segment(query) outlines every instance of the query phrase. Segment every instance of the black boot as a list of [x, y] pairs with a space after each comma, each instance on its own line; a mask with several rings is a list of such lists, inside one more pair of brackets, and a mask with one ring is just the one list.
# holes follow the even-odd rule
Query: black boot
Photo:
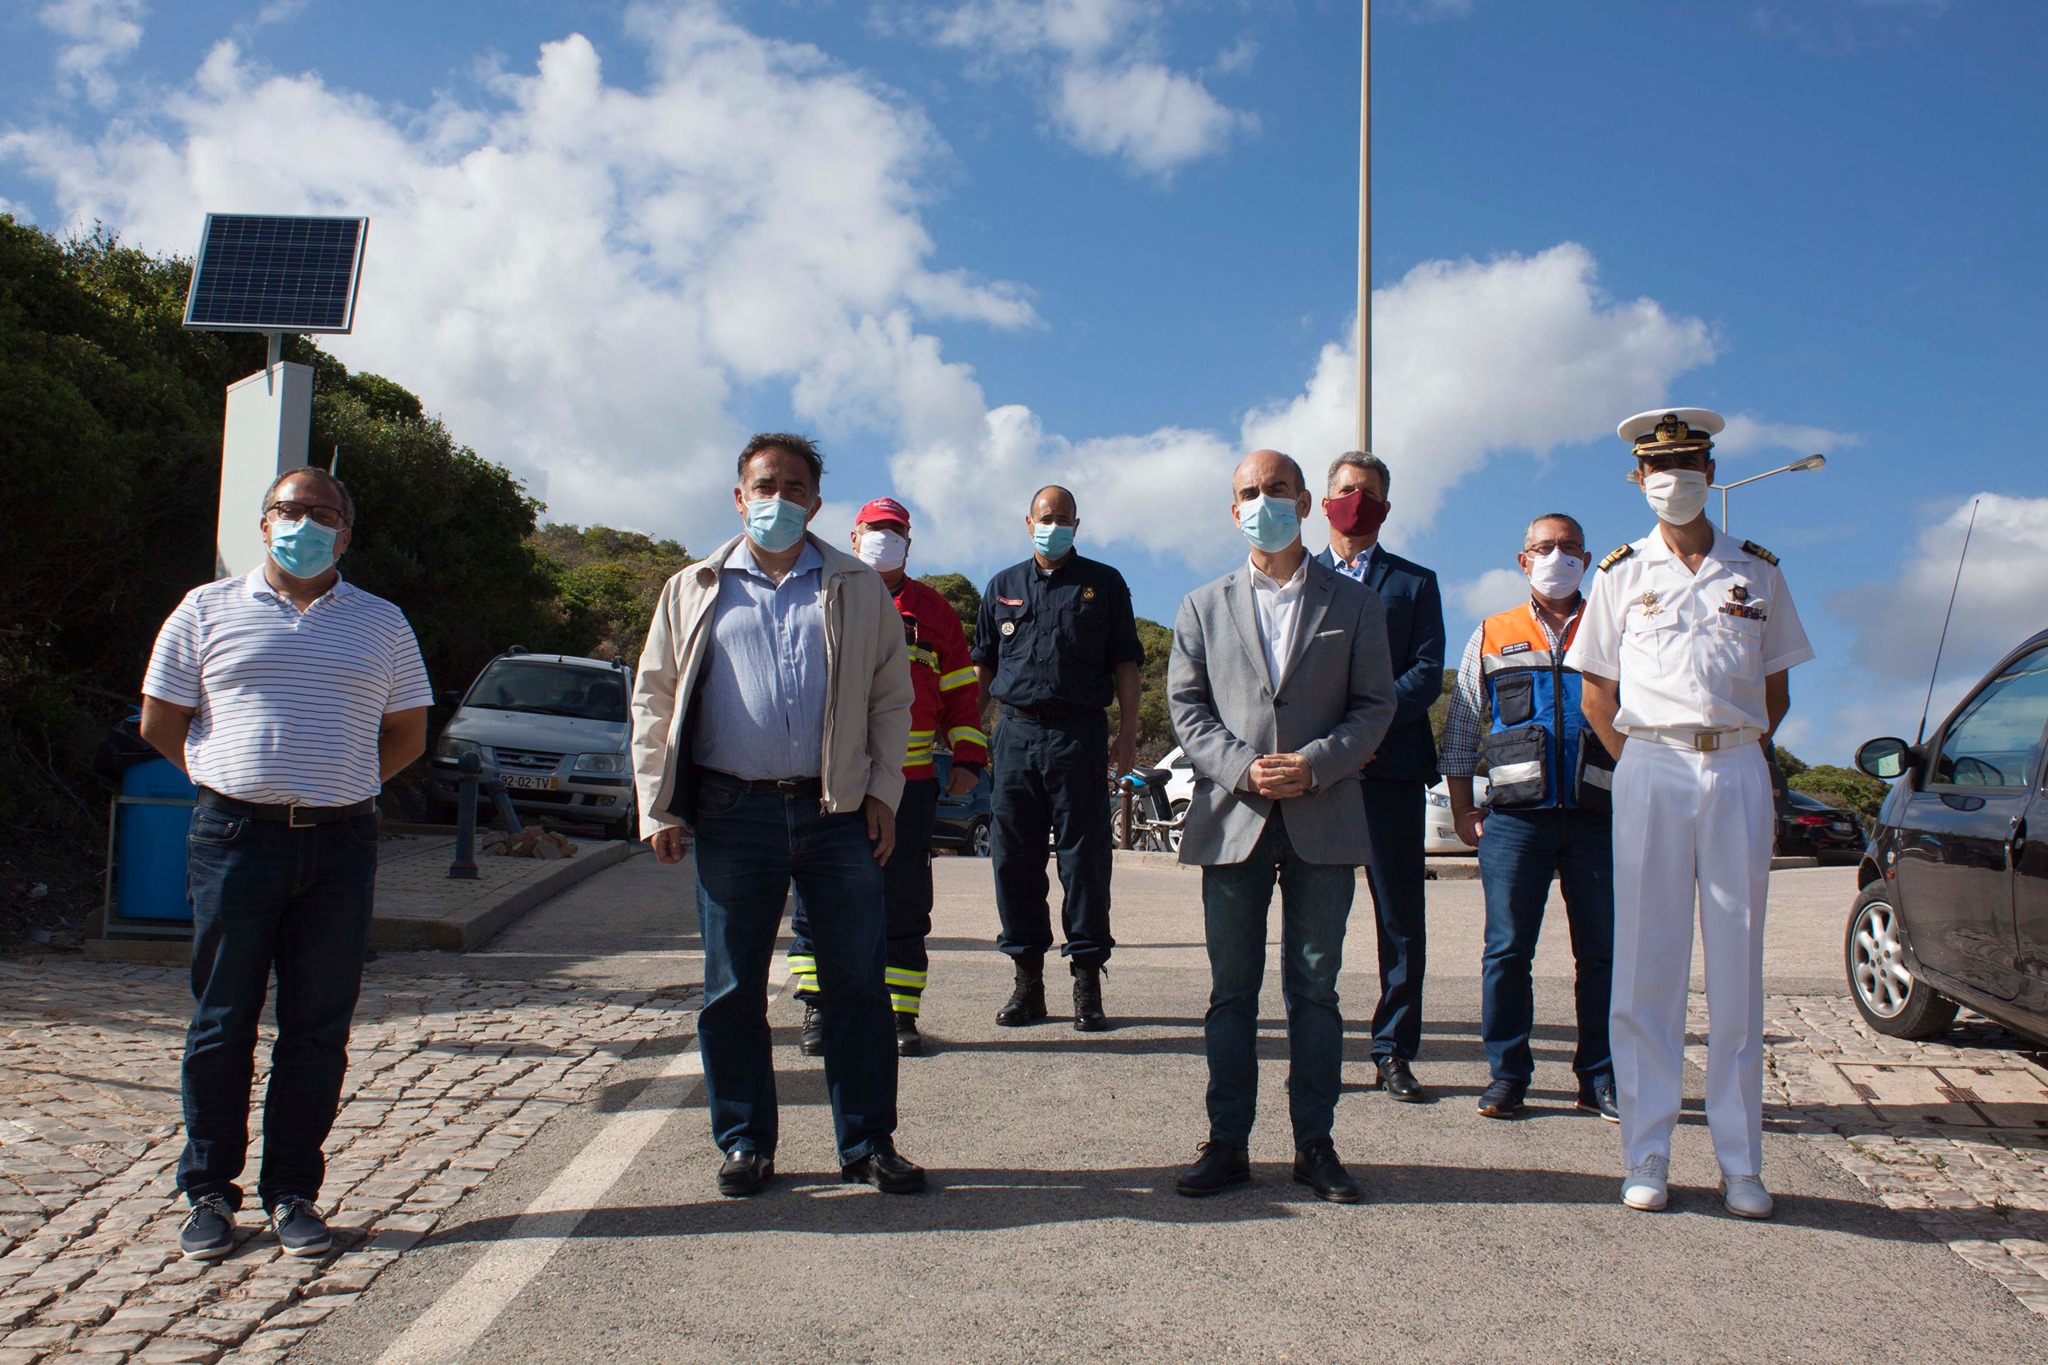
[[923, 1055], [923, 1040], [917, 1024], [917, 1016], [896, 1010], [894, 1017], [896, 1046], [899, 1057], [914, 1057]]
[[1001, 1026], [1014, 1027], [1045, 1019], [1047, 1015], [1043, 978], [1043, 961], [1039, 958], [1016, 958], [1014, 962], [1015, 980], [1012, 994], [998, 1013], [996, 1021]]
[[804, 1013], [800, 1030], [800, 1050], [803, 1055], [817, 1057], [824, 1056], [824, 1040], [823, 1013], [816, 997], [802, 997]]
[[1074, 1007], [1074, 1029], [1085, 1032], [1100, 1031], [1106, 1028], [1106, 1019], [1103, 1008], [1101, 978], [1105, 968], [1085, 965], [1072, 964]]

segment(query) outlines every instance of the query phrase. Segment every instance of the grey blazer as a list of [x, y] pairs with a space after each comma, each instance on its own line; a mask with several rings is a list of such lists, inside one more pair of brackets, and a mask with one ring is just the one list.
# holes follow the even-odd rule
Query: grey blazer
[[[1220, 866], [1249, 858], [1275, 805], [1281, 804], [1293, 851], [1306, 862], [1362, 866], [1371, 861], [1357, 776], [1380, 744], [1397, 708], [1383, 609], [1375, 592], [1309, 558], [1297, 638], [1277, 696], [1270, 684], [1247, 564], [1185, 596], [1178, 611], [1167, 680], [1170, 722], [1197, 775], [1179, 854], [1184, 864]], [[1308, 794], [1278, 804], [1247, 789], [1246, 774], [1257, 756], [1298, 751], [1308, 759], [1316, 782]]]

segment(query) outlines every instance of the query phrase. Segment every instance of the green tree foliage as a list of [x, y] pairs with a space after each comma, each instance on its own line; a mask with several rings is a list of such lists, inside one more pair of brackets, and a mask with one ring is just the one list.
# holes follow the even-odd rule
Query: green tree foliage
[[[1175, 744], [1166, 701], [1166, 673], [1172, 645], [1172, 629], [1145, 618], [1136, 618], [1136, 629], [1146, 656], [1140, 670], [1141, 688], [1137, 749], [1140, 762], [1151, 763], [1164, 756]], [[1113, 735], [1121, 724], [1120, 709], [1113, 705], [1110, 712], [1110, 728]]]
[[1781, 773], [1788, 781], [1809, 771], [1809, 765], [1781, 746], [1774, 746], [1777, 765]]
[[1447, 721], [1451, 695], [1456, 685], [1458, 669], [1453, 668], [1443, 670], [1441, 696], [1430, 706], [1429, 715], [1434, 739], [1440, 746]]
[[1801, 766], [1801, 771], [1788, 777], [1788, 784], [1792, 789], [1806, 793], [1830, 804], [1855, 811], [1867, 820], [1874, 819], [1889, 790], [1889, 784], [1855, 769], [1831, 765]]
[[960, 573], [936, 573], [922, 576], [921, 581], [939, 592], [954, 609], [961, 620], [970, 648], [975, 644], [978, 615], [981, 603], [981, 594], [969, 578]]
[[637, 663], [655, 605], [666, 581], [694, 560], [679, 542], [604, 527], [557, 524], [544, 527], [529, 539], [551, 574], [564, 633], [583, 654]]

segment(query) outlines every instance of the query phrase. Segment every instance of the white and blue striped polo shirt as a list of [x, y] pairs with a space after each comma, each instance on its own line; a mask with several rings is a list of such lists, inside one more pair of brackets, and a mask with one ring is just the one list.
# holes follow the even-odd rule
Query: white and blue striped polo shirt
[[374, 796], [381, 790], [378, 737], [385, 714], [429, 706], [432, 694], [412, 627], [394, 604], [340, 580], [303, 613], [267, 583], [261, 565], [245, 577], [222, 579], [189, 592], [159, 632], [142, 688], [146, 695], [196, 711], [184, 751], [193, 782], [236, 799], [262, 804], [349, 805]]

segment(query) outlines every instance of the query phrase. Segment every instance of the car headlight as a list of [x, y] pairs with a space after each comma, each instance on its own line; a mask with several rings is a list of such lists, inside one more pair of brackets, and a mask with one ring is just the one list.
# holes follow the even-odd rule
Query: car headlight
[[625, 757], [617, 753], [586, 753], [578, 756], [574, 764], [573, 771], [588, 773], [622, 774], [627, 771]]
[[457, 763], [464, 755], [475, 754], [482, 760], [482, 747], [476, 742], [465, 739], [445, 735], [437, 740], [434, 749], [434, 758]]
[[1426, 792], [1426, 801], [1429, 806], [1440, 808], [1448, 808], [1450, 803], [1446, 794], [1431, 790]]

